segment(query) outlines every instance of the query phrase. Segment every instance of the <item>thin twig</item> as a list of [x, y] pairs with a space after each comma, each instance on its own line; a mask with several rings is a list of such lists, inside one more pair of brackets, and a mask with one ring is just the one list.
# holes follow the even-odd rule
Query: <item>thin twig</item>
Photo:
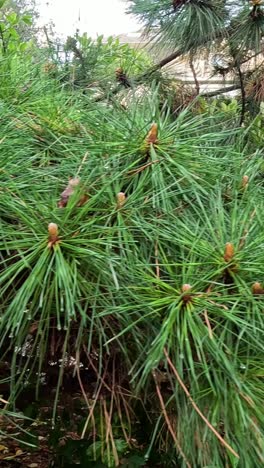
[[53, 43], [50, 38], [48, 32], [47, 28], [45, 25], [43, 29], [44, 30], [45, 38], [46, 36], [47, 43], [50, 49], [52, 49], [53, 45]]
[[190, 68], [192, 72], [195, 84], [197, 96], [198, 95], [200, 94], [200, 87], [199, 82], [197, 76], [197, 75], [193, 62], [193, 54], [191, 54], [190, 57], [189, 62]]
[[76, 363], [75, 368], [77, 375], [78, 380], [83, 397], [87, 405], [89, 411], [90, 407], [89, 400], [88, 401], [87, 395], [84, 389], [82, 381], [80, 375], [80, 354], [79, 349], [76, 353]]
[[219, 307], [220, 308], [224, 309], [224, 310], [228, 311], [228, 307], [223, 304], [219, 304], [214, 301], [210, 300], [208, 300], [208, 302]]
[[111, 419], [109, 413], [108, 414], [105, 398], [103, 401], [103, 405], [106, 422], [107, 430], [107, 435], [106, 442], [108, 445], [108, 433], [110, 436], [112, 447], [113, 454], [115, 462], [115, 466], [119, 466], [119, 460], [118, 453], [116, 448], [115, 441], [113, 434], [111, 423]]
[[136, 169], [135, 169], [128, 171], [128, 174], [135, 175], [133, 174], [137, 174], [141, 172], [153, 164], [160, 162], [160, 160], [155, 160], [153, 161], [152, 161]]
[[79, 174], [83, 167], [84, 163], [85, 163], [88, 156], [89, 152], [86, 152], [83, 158], [76, 174], [76, 176], [77, 178]]
[[0, 402], [6, 405], [10, 404], [9, 403], [9, 402], [1, 398], [0, 397]]
[[111, 387], [104, 381], [103, 377], [99, 374], [98, 373], [97, 369], [92, 360], [85, 346], [83, 346], [83, 348], [85, 352], [90, 364], [94, 371], [97, 375], [97, 378], [102, 381], [103, 384], [106, 389], [110, 392], [111, 392]]
[[186, 456], [183, 451], [181, 447], [174, 431], [167, 413], [164, 401], [160, 390], [155, 372], [153, 370], [152, 374], [155, 382], [156, 390], [160, 403], [163, 415], [167, 425], [170, 433], [178, 450], [185, 462], [188, 468], [192, 468], [191, 465], [188, 461]]
[[121, 426], [126, 442], [127, 443], [130, 448], [131, 446], [130, 439], [127, 434], [126, 431], [125, 427], [123, 423], [123, 418], [121, 408], [120, 401], [119, 397], [115, 394], [114, 398], [115, 398], [116, 405], [117, 411], [120, 421]]
[[207, 326], [210, 339], [213, 339], [213, 334], [210, 322], [208, 317], [208, 313], [206, 309], [204, 312], [205, 321]]
[[105, 369], [103, 376], [103, 378], [99, 385], [95, 396], [94, 401], [91, 407], [87, 418], [81, 435], [81, 439], [84, 439], [85, 434], [87, 430], [90, 419], [93, 418], [93, 412], [99, 396], [103, 383], [107, 370], [107, 363]]
[[106, 435], [106, 439], [108, 442], [108, 438], [110, 433], [111, 423], [113, 412], [113, 407], [115, 390], [115, 355], [113, 359], [112, 374], [112, 380], [111, 397], [109, 415], [109, 425], [107, 428]]
[[203, 420], [211, 431], [213, 432], [223, 446], [229, 451], [237, 458], [239, 459], [240, 458], [238, 454], [223, 438], [216, 430], [204, 415], [194, 401], [176, 369], [171, 360], [165, 347], [164, 349], [164, 353], [166, 357], [168, 363], [172, 371], [186, 395], [195, 410]]

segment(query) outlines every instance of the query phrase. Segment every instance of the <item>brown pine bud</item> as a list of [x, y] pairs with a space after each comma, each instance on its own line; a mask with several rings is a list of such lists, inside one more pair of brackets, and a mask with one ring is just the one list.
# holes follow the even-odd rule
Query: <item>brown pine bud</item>
[[230, 262], [233, 259], [235, 251], [234, 249], [234, 245], [233, 244], [228, 242], [225, 246], [224, 259], [226, 262]]
[[115, 70], [116, 78], [117, 81], [122, 84], [127, 88], [131, 87], [130, 83], [129, 82], [128, 78], [122, 67], [120, 67]]
[[69, 180], [69, 186], [74, 187], [78, 186], [79, 182], [80, 184], [80, 180], [77, 176], [76, 178], [73, 178]]
[[155, 123], [153, 123], [149, 132], [146, 138], [146, 142], [148, 145], [152, 144], [156, 144], [158, 140], [157, 138], [158, 134], [158, 125]]
[[244, 175], [242, 179], [242, 189], [246, 189], [248, 185], [249, 181], [249, 177], [246, 175]]
[[264, 294], [264, 290], [259, 282], [255, 282], [252, 287], [252, 293], [255, 295], [259, 295]]
[[85, 194], [81, 196], [80, 199], [77, 204], [78, 207], [82, 207], [85, 203], [86, 204], [89, 199], [89, 198], [88, 194]]
[[57, 237], [58, 235], [58, 228], [57, 224], [54, 223], [50, 223], [48, 226], [48, 231], [51, 237]]
[[68, 202], [71, 195], [73, 195], [75, 188], [79, 185], [80, 181], [81, 180], [77, 177], [69, 180], [68, 186], [66, 188], [61, 194], [61, 198], [59, 202], [58, 201], [58, 206], [59, 208], [63, 208], [66, 207]]
[[182, 293], [184, 294], [183, 299], [184, 302], [187, 303], [191, 300], [192, 295], [187, 293], [190, 292], [192, 287], [191, 286], [190, 284], [184, 284], [182, 287]]
[[116, 75], [118, 76], [123, 73], [124, 73], [123, 68], [122, 67], [118, 67], [115, 71]]
[[117, 195], [117, 208], [119, 209], [123, 207], [126, 201], [126, 196], [124, 192], [119, 192]]
[[57, 224], [53, 223], [50, 223], [48, 226], [49, 239], [49, 243], [48, 246], [51, 247], [58, 241], [58, 228]]

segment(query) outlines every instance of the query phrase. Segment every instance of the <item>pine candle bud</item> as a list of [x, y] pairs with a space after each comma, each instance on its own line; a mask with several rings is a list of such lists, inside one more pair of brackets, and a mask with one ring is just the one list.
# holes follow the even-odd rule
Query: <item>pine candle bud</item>
[[78, 186], [79, 182], [80, 184], [80, 180], [77, 176], [76, 178], [73, 178], [69, 180], [69, 186], [74, 187]]
[[124, 71], [122, 67], [120, 67], [116, 69], [115, 72], [117, 80], [119, 81], [123, 78], [121, 77], [124, 76]]
[[146, 142], [148, 145], [157, 143], [158, 129], [158, 125], [155, 123], [153, 123], [149, 132], [146, 138]]
[[247, 188], [249, 180], [249, 177], [246, 175], [244, 175], [242, 179], [242, 188], [245, 189]]
[[58, 204], [59, 209], [60, 208], [62, 208], [66, 207], [68, 202], [71, 195], [73, 195], [74, 191], [79, 184], [80, 183], [80, 179], [77, 177], [69, 180], [68, 186], [66, 188], [61, 194], [61, 198]]
[[124, 192], [119, 192], [117, 195], [117, 207], [118, 209], [123, 207], [126, 201], [126, 196]]
[[234, 245], [233, 244], [228, 242], [227, 244], [226, 242], [225, 248], [224, 259], [226, 262], [230, 262], [233, 259], [235, 251], [234, 249]]
[[191, 287], [192, 288], [190, 284], [184, 284], [182, 287], [182, 292], [184, 295], [183, 300], [186, 304], [187, 303], [191, 300], [191, 294], [186, 294], [191, 291]]
[[252, 293], [255, 295], [264, 294], [264, 290], [259, 282], [255, 282], [252, 287]]
[[49, 239], [50, 243], [53, 243], [57, 241], [58, 237], [58, 228], [57, 224], [53, 223], [51, 223], [48, 225]]

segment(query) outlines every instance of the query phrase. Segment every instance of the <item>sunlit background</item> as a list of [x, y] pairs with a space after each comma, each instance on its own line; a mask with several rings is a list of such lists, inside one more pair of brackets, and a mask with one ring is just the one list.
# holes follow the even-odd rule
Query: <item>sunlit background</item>
[[130, 15], [126, 14], [128, 3], [123, 0], [38, 0], [40, 16], [39, 20], [40, 24], [45, 24], [50, 21], [54, 22], [56, 32], [60, 35], [66, 36], [73, 33], [77, 28], [82, 32], [87, 32], [88, 36], [94, 37], [99, 34], [107, 35], [117, 35], [123, 33], [130, 33], [136, 31], [141, 27], [135, 18]]

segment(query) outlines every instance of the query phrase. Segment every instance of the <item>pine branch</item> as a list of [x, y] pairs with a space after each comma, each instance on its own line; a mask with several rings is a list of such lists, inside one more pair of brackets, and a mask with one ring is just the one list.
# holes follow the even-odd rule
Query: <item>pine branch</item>
[[192, 72], [195, 84], [197, 96], [198, 95], [200, 94], [200, 85], [198, 80], [197, 75], [193, 62], [193, 55], [191, 55], [190, 58], [189, 62], [190, 68]]
[[208, 98], [212, 97], [229, 92], [240, 89], [241, 88], [240, 84], [235, 84], [233, 85], [228, 87], [220, 88], [217, 90], [205, 93], [201, 93], [200, 96]]
[[241, 111], [240, 126], [243, 124], [245, 115], [246, 107], [246, 94], [245, 89], [243, 75], [240, 67], [237, 63], [237, 67], [240, 84], [241, 94], [242, 104]]

